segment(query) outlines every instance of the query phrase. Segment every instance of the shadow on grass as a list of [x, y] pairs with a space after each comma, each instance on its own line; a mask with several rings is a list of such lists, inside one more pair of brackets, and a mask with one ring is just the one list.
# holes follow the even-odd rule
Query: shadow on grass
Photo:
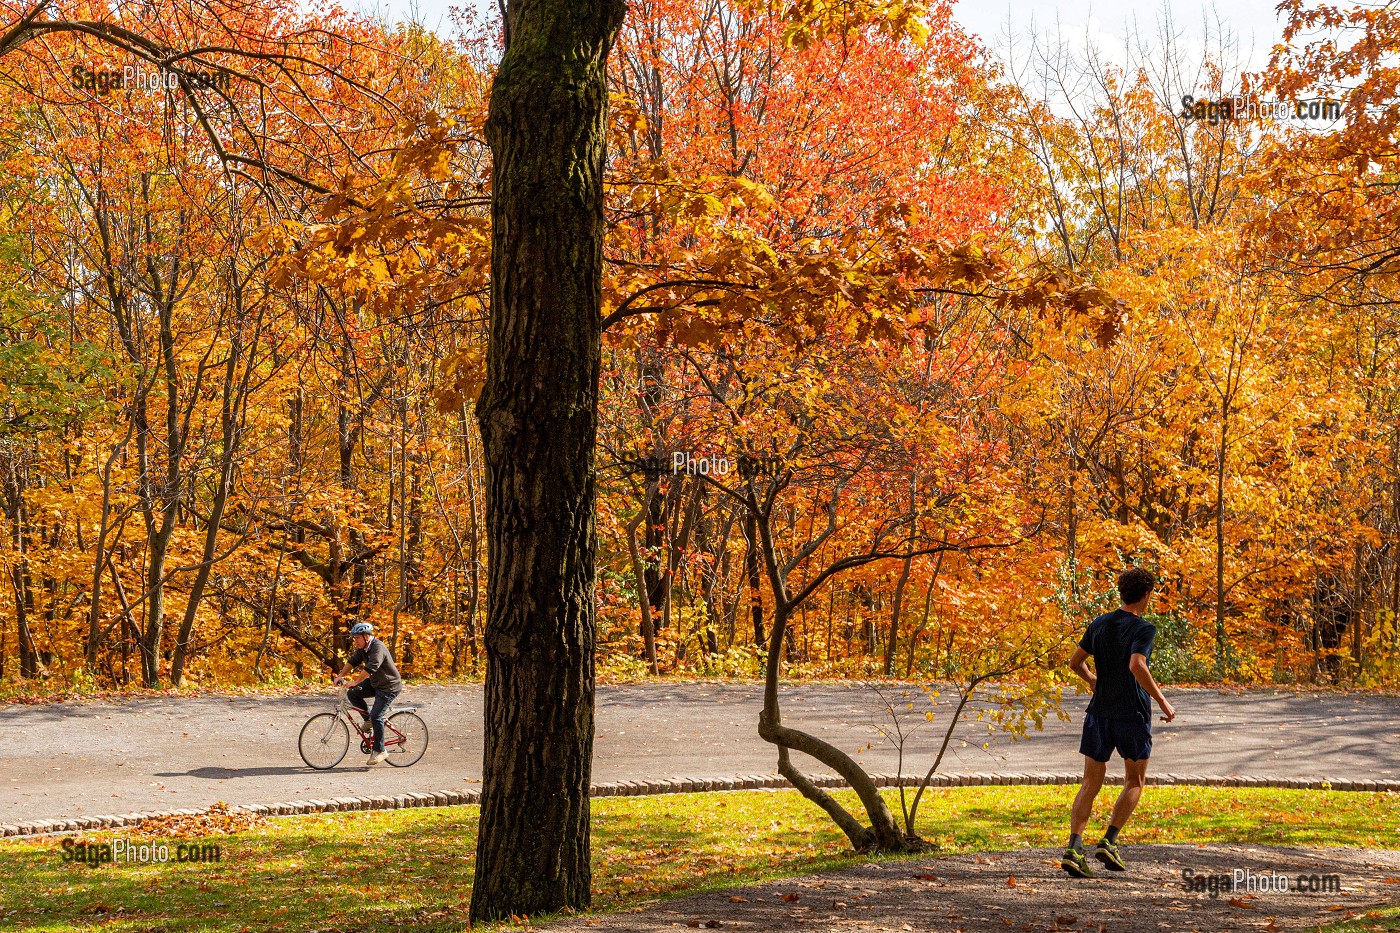
[[[21, 931], [85, 929], [215, 931], [247, 929], [344, 931], [461, 930], [466, 923], [472, 879], [477, 807], [423, 810], [335, 814], [278, 820], [239, 834], [196, 840], [221, 847], [217, 864], [175, 863], [176, 840], [108, 834], [84, 838], [166, 844], [173, 860], [167, 864], [115, 863], [96, 866], [64, 861], [59, 838], [0, 846], [0, 928]], [[856, 861], [838, 834], [811, 815], [796, 814], [788, 795], [763, 794], [744, 800], [671, 797], [594, 802], [594, 908], [606, 911], [656, 897], [712, 888], [779, 874], [838, 867]]]
[[[477, 807], [452, 807], [283, 818], [235, 835], [181, 840], [126, 834], [88, 835], [87, 840], [164, 841], [174, 858], [178, 841], [219, 845], [219, 862], [150, 864], [123, 862], [95, 867], [63, 861], [60, 839], [0, 844], [0, 929], [51, 933], [66, 930], [160, 931], [305, 930], [336, 931], [459, 930], [465, 927], [472, 883]], [[792, 791], [605, 799], [593, 802], [594, 908], [605, 912], [655, 899], [862, 863], [823, 813]], [[1400, 848], [1400, 795], [1150, 787], [1128, 831], [1134, 842], [1249, 842], [1258, 844]], [[1074, 787], [931, 790], [921, 806], [920, 832], [944, 853], [1043, 847], [1060, 844]], [[1106, 819], [1115, 792], [1100, 796], [1095, 820]], [[852, 794], [837, 796], [854, 807]]]

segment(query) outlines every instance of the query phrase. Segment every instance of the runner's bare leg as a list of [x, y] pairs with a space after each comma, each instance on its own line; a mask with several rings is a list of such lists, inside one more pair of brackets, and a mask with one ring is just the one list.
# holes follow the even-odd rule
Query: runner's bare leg
[[1114, 807], [1111, 825], [1123, 829], [1139, 802], [1145, 785], [1145, 776], [1149, 758], [1137, 760], [1125, 760], [1125, 773], [1124, 786], [1118, 797]]
[[1092, 814], [1094, 802], [1102, 786], [1106, 771], [1106, 762], [1099, 762], [1085, 755], [1084, 762], [1084, 773], [1080, 789], [1073, 804], [1071, 823], [1071, 833], [1081, 836]]

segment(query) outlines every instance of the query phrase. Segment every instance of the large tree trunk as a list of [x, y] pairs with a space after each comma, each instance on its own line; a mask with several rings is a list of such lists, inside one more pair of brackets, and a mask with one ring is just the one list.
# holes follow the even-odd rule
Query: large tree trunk
[[607, 53], [626, 10], [621, 0], [512, 0], [505, 10], [506, 50], [493, 84], [486, 134], [493, 153], [491, 324], [485, 387], [477, 406], [487, 469], [488, 584], [484, 775], [471, 917], [474, 922], [588, 906], [591, 897], [589, 792], [593, 732], [595, 495], [594, 460], [600, 345]]

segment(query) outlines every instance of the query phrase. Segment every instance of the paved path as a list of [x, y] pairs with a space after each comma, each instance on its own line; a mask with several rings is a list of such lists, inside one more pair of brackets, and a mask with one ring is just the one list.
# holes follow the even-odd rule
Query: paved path
[[[0, 823], [203, 806], [219, 800], [240, 804], [342, 796], [467, 789], [476, 786], [481, 768], [481, 690], [478, 686], [410, 687], [402, 702], [420, 704], [433, 740], [424, 761], [409, 769], [363, 768], [356, 750], [333, 772], [306, 769], [295, 750], [298, 731], [307, 716], [332, 706], [330, 695], [255, 698], [172, 698], [0, 707]], [[1157, 726], [1153, 768], [1160, 773], [1400, 779], [1400, 698], [1271, 692], [1229, 694], [1208, 690], [1172, 691], [1178, 722]], [[594, 778], [596, 782], [674, 777], [700, 778], [773, 772], [775, 752], [756, 736], [759, 686], [659, 684], [600, 688]], [[895, 772], [895, 753], [881, 746], [871, 727], [877, 702], [867, 687], [822, 685], [785, 688], [784, 719], [850, 749], [877, 742], [860, 756], [871, 771]], [[1047, 722], [1045, 731], [1015, 744], [1000, 736], [984, 751], [975, 724], [964, 733], [970, 744], [955, 743], [942, 771], [1078, 771], [1077, 727], [1084, 697], [1068, 702], [1073, 722]], [[937, 724], [921, 728], [905, 753], [921, 768], [928, 767]]]

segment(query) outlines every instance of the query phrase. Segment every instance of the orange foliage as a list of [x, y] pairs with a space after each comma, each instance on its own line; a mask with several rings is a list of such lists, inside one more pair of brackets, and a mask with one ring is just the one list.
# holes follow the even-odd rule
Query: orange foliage
[[[600, 670], [614, 674], [756, 674], [780, 589], [800, 595], [785, 645], [792, 673], [958, 678], [1023, 634], [1052, 655], [1110, 597], [1108, 581], [1130, 559], [1159, 569], [1160, 661], [1168, 679], [1393, 680], [1400, 662], [1394, 282], [1395, 16], [1292, 12], [1295, 26], [1358, 24], [1367, 38], [1353, 47], [1286, 47], [1267, 81], [1284, 96], [1335, 87], [1356, 74], [1343, 125], [1318, 131], [1182, 122], [1148, 71], [1097, 66], [1098, 95], [1067, 117], [1015, 82], [956, 26], [950, 3], [759, 3], [646, 0], [633, 4], [612, 56], [599, 484]], [[0, 221], [0, 472], [4, 495], [0, 677], [87, 686], [166, 680], [179, 657], [187, 682], [232, 684], [309, 678], [344, 654], [348, 623], [367, 618], [389, 634], [410, 676], [469, 675], [477, 665], [486, 578], [480, 445], [470, 407], [480, 387], [489, 271], [490, 158], [481, 136], [497, 42], [490, 23], [470, 22], [457, 40], [274, 0], [232, 5], [165, 0], [138, 8], [78, 3], [63, 16], [102, 24], [96, 32], [47, 27], [1, 50]], [[70, 81], [75, 65], [94, 75], [133, 66], [179, 79], [160, 93]], [[1205, 93], [1225, 93], [1229, 68], [1211, 61]], [[0, 0], [0, 36], [29, 9]]]

